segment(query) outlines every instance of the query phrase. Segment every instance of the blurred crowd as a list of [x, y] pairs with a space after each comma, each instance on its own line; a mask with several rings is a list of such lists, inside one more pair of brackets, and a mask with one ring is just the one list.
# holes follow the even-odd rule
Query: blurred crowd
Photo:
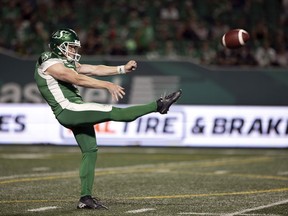
[[[47, 49], [49, 37], [54, 30], [63, 27], [73, 28], [79, 35], [81, 42], [83, 55], [138, 55], [145, 56], [149, 59], [156, 59], [160, 57], [175, 59], [182, 57], [187, 57], [198, 63], [210, 65], [278, 66], [283, 67], [288, 66], [288, 0], [219, 0], [215, 1], [205, 0], [75, 0], [0, 0], [0, 7], [0, 47], [14, 51], [23, 56], [36, 55]], [[245, 47], [237, 50], [224, 49], [221, 43], [222, 35], [230, 29], [241, 28], [249, 32], [251, 38]]]

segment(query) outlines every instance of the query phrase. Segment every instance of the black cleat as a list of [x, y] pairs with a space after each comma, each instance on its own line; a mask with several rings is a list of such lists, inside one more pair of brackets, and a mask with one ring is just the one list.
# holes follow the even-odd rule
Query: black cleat
[[108, 210], [108, 207], [107, 207], [101, 203], [99, 199], [97, 198], [96, 198], [89, 196], [83, 196], [85, 197], [81, 197], [77, 206], [77, 209], [104, 209]]
[[168, 95], [163, 98], [161, 96], [161, 98], [157, 100], [157, 111], [162, 114], [166, 114], [169, 110], [170, 106], [177, 101], [180, 97], [182, 93], [182, 91], [181, 89]]

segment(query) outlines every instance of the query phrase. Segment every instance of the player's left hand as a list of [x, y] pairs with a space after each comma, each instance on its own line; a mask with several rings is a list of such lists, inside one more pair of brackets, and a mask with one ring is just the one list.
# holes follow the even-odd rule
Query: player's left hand
[[137, 66], [137, 62], [134, 60], [130, 60], [125, 66], [125, 71], [126, 73], [131, 72], [135, 70], [136, 70]]

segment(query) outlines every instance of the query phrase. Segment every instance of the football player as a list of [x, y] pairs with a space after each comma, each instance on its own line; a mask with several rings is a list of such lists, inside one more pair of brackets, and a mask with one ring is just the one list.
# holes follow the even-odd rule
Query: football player
[[108, 209], [99, 200], [92, 197], [92, 192], [94, 180], [96, 159], [98, 150], [94, 128], [95, 124], [107, 121], [117, 121], [130, 122], [141, 116], [154, 112], [158, 112], [162, 114], [166, 114], [170, 106], [178, 100], [183, 91], [179, 90], [167, 96], [143, 105], [132, 106], [125, 108], [118, 108], [114, 106], [95, 103], [87, 103], [83, 101], [76, 86], [98, 89], [106, 89], [112, 96], [117, 101], [122, 98], [125, 94], [124, 88], [114, 83], [94, 78], [90, 76], [106, 76], [129, 73], [134, 71], [137, 67], [137, 61], [131, 60], [124, 65], [115, 66], [80, 64], [79, 61], [81, 57], [77, 50], [81, 47], [77, 33], [71, 29], [59, 29], [52, 34], [49, 42], [50, 51], [42, 53], [37, 62], [34, 75], [40, 93], [50, 106], [56, 118], [60, 124], [67, 128], [71, 129], [82, 153], [82, 158], [80, 168], [81, 192], [80, 198], [77, 209]]

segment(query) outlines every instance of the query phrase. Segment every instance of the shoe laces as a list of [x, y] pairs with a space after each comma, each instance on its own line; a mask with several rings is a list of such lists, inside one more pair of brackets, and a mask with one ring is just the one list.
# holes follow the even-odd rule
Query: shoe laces
[[165, 91], [164, 98], [164, 99], [168, 99], [173, 97], [174, 95], [174, 93], [172, 93], [168, 95], [167, 96]]
[[99, 202], [100, 200], [100, 198], [96, 197], [91, 197], [95, 202]]
[[160, 100], [162, 100], [166, 98], [167, 93], [166, 90], [163, 94], [163, 95], [160, 96]]
[[100, 198], [96, 197], [91, 197], [93, 201], [96, 205], [101, 205], [101, 203]]
[[101, 207], [105, 209], [109, 209], [107, 207], [100, 202], [100, 198], [96, 197], [92, 197], [92, 199], [95, 205], [99, 207]]

